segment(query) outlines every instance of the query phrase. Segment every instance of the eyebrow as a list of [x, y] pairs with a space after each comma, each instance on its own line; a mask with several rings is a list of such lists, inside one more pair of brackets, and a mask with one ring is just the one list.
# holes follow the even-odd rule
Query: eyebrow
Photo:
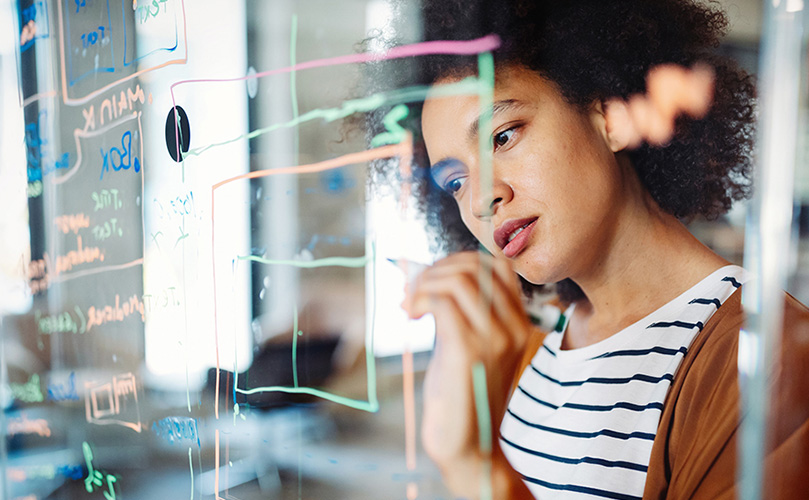
[[[492, 119], [504, 112], [522, 108], [527, 105], [525, 102], [513, 99], [507, 99], [494, 102], [492, 108]], [[475, 140], [479, 131], [481, 118], [480, 116], [470, 124], [467, 135], [470, 140]]]
[[434, 178], [437, 172], [455, 163], [463, 164], [458, 159], [451, 157], [447, 157], [431, 165], [430, 166], [428, 175]]

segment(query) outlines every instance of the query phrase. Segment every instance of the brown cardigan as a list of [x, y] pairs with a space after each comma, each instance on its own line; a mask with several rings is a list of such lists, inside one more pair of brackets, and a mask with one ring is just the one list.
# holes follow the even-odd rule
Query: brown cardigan
[[[737, 360], [739, 332], [744, 320], [741, 302], [741, 290], [737, 290], [710, 319], [693, 342], [674, 378], [665, 402], [651, 456], [643, 499], [676, 499], [711, 500], [736, 498], [736, 443], [739, 427], [739, 393]], [[809, 499], [809, 310], [787, 294], [785, 298], [784, 332], [775, 371], [770, 382], [771, 410], [769, 414], [767, 451], [763, 497], [768, 500]], [[530, 342], [518, 374], [526, 367], [544, 339], [544, 335], [535, 335]]]
[[[739, 434], [739, 393], [737, 359], [739, 334], [744, 318], [741, 302], [741, 291], [737, 290], [712, 317], [694, 341], [678, 370], [666, 399], [657, 434], [653, 446], [643, 499], [731, 499], [736, 497], [736, 440]], [[767, 499], [809, 499], [809, 368], [809, 310], [790, 296], [786, 294], [783, 333], [775, 371], [770, 378], [770, 406], [763, 497]]]

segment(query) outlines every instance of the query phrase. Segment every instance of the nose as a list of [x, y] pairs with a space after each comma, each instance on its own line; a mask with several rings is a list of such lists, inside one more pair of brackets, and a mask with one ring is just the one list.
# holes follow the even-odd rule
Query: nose
[[512, 187], [507, 183], [500, 179], [495, 178], [493, 181], [491, 192], [487, 193], [485, 188], [481, 188], [479, 180], [476, 184], [476, 191], [470, 198], [470, 203], [472, 204], [471, 211], [476, 218], [482, 220], [490, 217], [494, 215], [499, 207], [508, 203], [513, 199], [514, 193]]

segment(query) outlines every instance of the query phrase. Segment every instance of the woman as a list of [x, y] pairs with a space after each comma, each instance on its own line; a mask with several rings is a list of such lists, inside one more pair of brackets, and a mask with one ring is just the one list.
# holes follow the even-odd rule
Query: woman
[[[441, 0], [425, 6], [426, 39], [471, 39], [495, 31], [504, 43], [494, 54], [496, 69], [491, 135], [492, 192], [482, 187], [481, 108], [477, 96], [430, 96], [415, 112], [423, 141], [421, 197], [423, 207], [451, 250], [461, 250], [426, 270], [409, 288], [404, 307], [412, 318], [434, 314], [437, 331], [436, 349], [426, 375], [422, 442], [452, 491], [462, 497], [523, 498], [713, 498], [733, 494], [738, 395], [735, 352], [741, 318], [738, 291], [747, 274], [697, 241], [680, 222], [698, 216], [714, 218], [749, 193], [753, 87], [750, 78], [732, 63], [711, 53], [727, 23], [721, 12], [686, 0], [596, 0], [475, 2]], [[710, 111], [701, 119], [675, 119], [665, 91], [655, 86], [645, 98], [646, 75], [657, 66], [672, 63], [686, 69], [702, 63], [714, 73], [715, 92]], [[548, 335], [537, 350], [514, 272], [529, 286], [555, 283], [569, 319], [562, 331]], [[478, 73], [474, 60], [434, 57], [421, 64], [420, 80], [436, 87]], [[668, 68], [672, 75], [700, 88], [701, 74]], [[785, 435], [805, 437], [806, 425], [797, 424]], [[492, 268], [491, 284], [479, 279], [481, 266]], [[475, 406], [486, 399], [491, 422]], [[485, 386], [473, 379], [485, 370]], [[776, 495], [787, 498], [791, 490], [782, 488]], [[523, 372], [520, 359], [531, 359]]]

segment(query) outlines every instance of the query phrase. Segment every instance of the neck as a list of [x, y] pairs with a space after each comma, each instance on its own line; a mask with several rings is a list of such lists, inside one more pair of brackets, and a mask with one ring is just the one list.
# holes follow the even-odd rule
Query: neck
[[639, 196], [624, 198], [638, 201], [621, 208], [620, 223], [610, 241], [609, 247], [599, 254], [599, 258], [572, 278], [581, 288], [585, 296], [577, 305], [564, 339], [563, 349], [583, 347], [607, 338], [646, 316], [686, 291], [705, 277], [728, 262], [703, 245], [673, 216], [662, 211], [638, 182], [632, 189], [640, 189]]

